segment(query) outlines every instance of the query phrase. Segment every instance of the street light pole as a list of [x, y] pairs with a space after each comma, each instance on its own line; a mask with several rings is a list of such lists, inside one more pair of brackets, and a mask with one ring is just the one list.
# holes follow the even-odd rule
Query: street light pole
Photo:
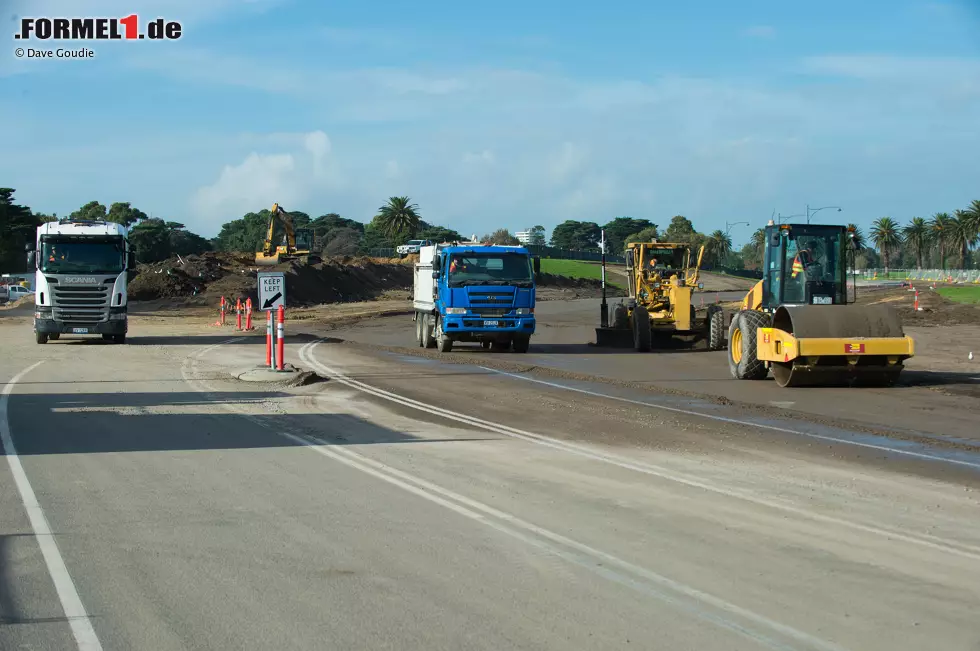
[[807, 224], [811, 223], [810, 222], [810, 217], [817, 212], [824, 209], [832, 208], [836, 208], [838, 212], [842, 212], [842, 208], [838, 206], [826, 206], [814, 209], [811, 209], [807, 203], [806, 210]]

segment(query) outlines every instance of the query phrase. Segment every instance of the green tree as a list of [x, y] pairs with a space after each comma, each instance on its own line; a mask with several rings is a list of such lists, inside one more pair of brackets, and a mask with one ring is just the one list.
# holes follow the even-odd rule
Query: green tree
[[536, 225], [530, 229], [528, 244], [532, 246], [546, 246], [547, 242], [546, 231], [544, 227], [540, 225]]
[[658, 227], [655, 225], [651, 225], [628, 236], [625, 240], [623, 247], [627, 244], [635, 242], [649, 242], [658, 239], [659, 236], [658, 231]]
[[601, 237], [600, 227], [594, 222], [583, 222], [572, 220], [567, 220], [553, 228], [551, 239], [551, 246], [559, 248], [573, 250], [586, 250], [595, 248]]
[[97, 201], [90, 201], [79, 209], [71, 213], [70, 218], [74, 219], [95, 221], [107, 219], [107, 207]]
[[460, 241], [464, 239], [457, 231], [440, 226], [434, 226], [428, 225], [418, 233], [418, 239], [424, 239], [439, 243], [446, 242]]
[[521, 244], [517, 237], [510, 233], [509, 230], [504, 228], [505, 229], [498, 229], [492, 233], [484, 236], [482, 241], [488, 241], [495, 245], [514, 246]]
[[977, 242], [978, 234], [975, 226], [968, 212], [963, 210], [956, 210], [952, 219], [951, 243], [959, 252], [960, 268], [966, 268], [970, 249]]
[[665, 241], [670, 242], [688, 242], [693, 243], [697, 234], [691, 221], [684, 216], [678, 215], [673, 217], [665, 233]]
[[934, 215], [930, 223], [932, 234], [932, 240], [937, 244], [940, 261], [940, 266], [944, 271], [946, 268], [946, 260], [947, 246], [951, 243], [954, 229], [952, 219], [948, 213], [944, 212], [939, 212]]
[[720, 266], [724, 264], [728, 256], [732, 250], [732, 240], [728, 234], [720, 230], [716, 230], [705, 239], [705, 257], [710, 264], [716, 266]]
[[376, 249], [395, 248], [394, 240], [388, 237], [380, 223], [380, 216], [376, 216], [372, 221], [365, 226], [364, 233], [360, 246], [361, 253], [365, 254], [369, 254]]
[[357, 231], [363, 235], [365, 227], [364, 223], [352, 219], [344, 218], [336, 213], [327, 213], [312, 220], [310, 224], [318, 233], [326, 233], [336, 228], [349, 228]]
[[[120, 224], [129, 227], [138, 222], [147, 218], [147, 215], [141, 211], [132, 207], [130, 202], [114, 202], [110, 207], [106, 216], [108, 221]], [[97, 207], [92, 209], [97, 211]], [[90, 205], [96, 202], [90, 202]], [[86, 210], [84, 206], [82, 210]]]
[[862, 230], [854, 224], [848, 224], [847, 227], [853, 233], [853, 237], [851, 237], [851, 241], [853, 250], [858, 251], [865, 248], [865, 237]]
[[892, 218], [888, 217], [882, 217], [874, 222], [872, 226], [871, 237], [880, 253], [886, 274], [889, 268], [889, 264], [890, 254], [901, 242], [899, 225]]
[[922, 270], [923, 257], [923, 253], [929, 241], [930, 235], [929, 225], [924, 218], [918, 217], [913, 217], [908, 225], [902, 229], [902, 234], [904, 242], [915, 254], [917, 268]]
[[259, 250], [266, 236], [269, 219], [272, 213], [267, 209], [263, 209], [257, 213], [253, 212], [248, 213], [239, 219], [230, 221], [223, 224], [220, 231], [213, 241], [214, 248], [219, 251], [234, 252], [244, 252], [253, 253]]
[[607, 243], [608, 251], [617, 253], [623, 250], [628, 237], [645, 229], [656, 225], [646, 219], [636, 219], [629, 217], [617, 217], [606, 224], [602, 227], [605, 231], [605, 236]]
[[36, 228], [41, 222], [31, 211], [29, 207], [15, 204], [13, 197], [15, 190], [11, 188], [0, 188], [0, 270], [7, 272], [22, 272], [27, 269], [25, 249], [26, 243], [34, 241], [36, 234]]
[[390, 241], [399, 241], [412, 238], [419, 230], [421, 221], [417, 205], [411, 203], [408, 196], [394, 196], [389, 198], [388, 202], [381, 207], [376, 218], [378, 226]]

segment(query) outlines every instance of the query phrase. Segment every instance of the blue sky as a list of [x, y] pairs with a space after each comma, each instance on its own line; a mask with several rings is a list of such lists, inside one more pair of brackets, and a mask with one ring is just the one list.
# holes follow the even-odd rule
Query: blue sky
[[[367, 222], [388, 196], [408, 194], [425, 218], [470, 234], [578, 219], [605, 221], [619, 215], [648, 218], [665, 228], [673, 214], [685, 214], [704, 232], [741, 220], [761, 227], [773, 211], [795, 215], [810, 206], [841, 205], [844, 212], [824, 211], [821, 216], [865, 225], [885, 214], [902, 221], [962, 207], [980, 196], [976, 152], [980, 150], [980, 2], [908, 0], [802, 3], [768, 1], [614, 2], [501, 1], [480, 5], [447, 1], [338, 3], [295, 0], [15, 0], [5, 16], [161, 16], [184, 23], [184, 36], [177, 42], [72, 43], [95, 50], [94, 60], [18, 60], [14, 56], [16, 20], [10, 19], [9, 52], [0, 56], [0, 133], [7, 150], [0, 160], [0, 186], [15, 187], [18, 200], [40, 211], [66, 214], [89, 200], [130, 202], [148, 213], [182, 222], [207, 237], [224, 222], [275, 203], [316, 215], [332, 211]], [[737, 244], [746, 241], [750, 228], [736, 225], [731, 232]]]

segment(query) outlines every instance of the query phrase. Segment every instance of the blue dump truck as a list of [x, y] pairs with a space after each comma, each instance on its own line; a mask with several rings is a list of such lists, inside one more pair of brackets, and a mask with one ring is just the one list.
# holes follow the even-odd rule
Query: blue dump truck
[[520, 353], [528, 352], [531, 337], [535, 331], [535, 276], [540, 270], [540, 260], [523, 247], [452, 243], [421, 247], [414, 275], [414, 316], [418, 346], [450, 352], [455, 342], [477, 342], [493, 351], [513, 350]]

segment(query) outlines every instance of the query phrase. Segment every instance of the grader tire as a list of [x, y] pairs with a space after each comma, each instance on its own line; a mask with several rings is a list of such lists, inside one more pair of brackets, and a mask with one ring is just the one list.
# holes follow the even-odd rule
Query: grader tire
[[744, 380], [761, 380], [766, 378], [768, 374], [768, 369], [764, 363], [757, 358], [757, 341], [759, 328], [769, 326], [769, 314], [752, 310], [742, 310], [736, 314], [731, 324], [729, 334], [729, 364], [731, 373], [735, 379]]
[[634, 348], [639, 352], [649, 352], [651, 349], [651, 340], [652, 336], [649, 315], [647, 311], [644, 307], [638, 305], [633, 309], [632, 316], [632, 327], [634, 343]]
[[720, 350], [725, 347], [724, 314], [722, 308], [716, 305], [712, 305], [708, 307], [706, 319], [708, 332], [708, 350]]

